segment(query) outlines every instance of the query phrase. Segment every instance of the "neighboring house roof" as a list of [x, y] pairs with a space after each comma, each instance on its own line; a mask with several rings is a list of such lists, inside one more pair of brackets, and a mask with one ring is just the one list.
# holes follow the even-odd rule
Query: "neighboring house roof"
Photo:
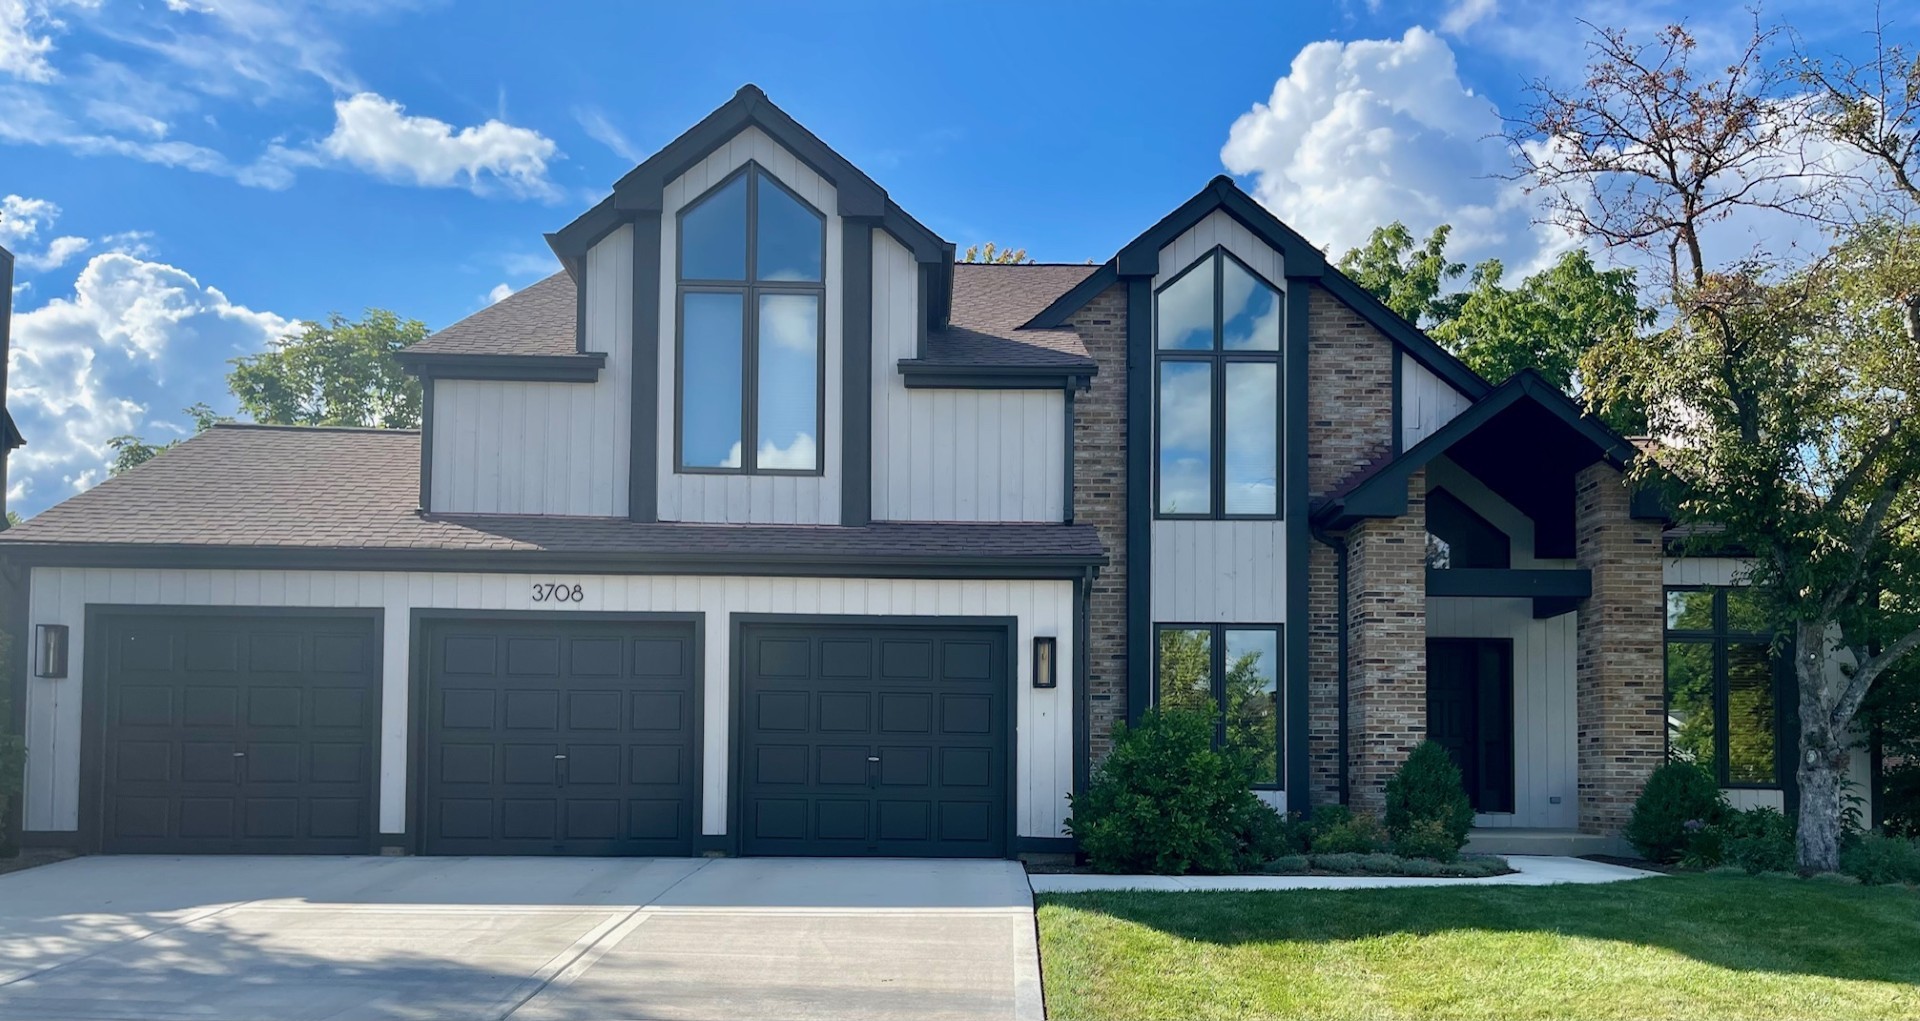
[[884, 575], [889, 569], [947, 565], [960, 575], [969, 567], [993, 567], [997, 577], [1050, 573], [1104, 562], [1104, 549], [1092, 527], [1047, 523], [886, 523], [859, 527], [643, 523], [608, 517], [418, 513], [420, 435], [414, 431], [230, 424], [216, 427], [1, 534], [0, 551], [33, 562], [129, 564], [171, 558], [188, 567], [307, 567], [523, 569], [531, 563], [581, 570], [633, 569], [659, 571]]

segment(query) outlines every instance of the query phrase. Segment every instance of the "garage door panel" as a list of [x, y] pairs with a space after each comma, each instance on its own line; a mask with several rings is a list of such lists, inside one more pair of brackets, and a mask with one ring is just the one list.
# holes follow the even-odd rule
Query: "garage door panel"
[[997, 856], [1006, 853], [1009, 793], [1005, 763], [1011, 736], [1006, 718], [1010, 692], [1004, 631], [864, 623], [790, 624], [767, 622], [744, 626], [741, 642], [740, 788], [742, 852], [750, 854]]
[[102, 723], [102, 849], [110, 852], [169, 853], [364, 853], [370, 849], [377, 662], [364, 651], [373, 647], [374, 622], [358, 617], [248, 615], [237, 610], [232, 616], [194, 613], [102, 616], [107, 657], [98, 682], [106, 709]]
[[691, 853], [698, 808], [697, 774], [689, 767], [697, 740], [691, 624], [682, 622], [502, 619], [430, 621], [420, 637], [427, 650], [428, 719], [423, 851], [441, 854], [521, 854], [670, 855]]

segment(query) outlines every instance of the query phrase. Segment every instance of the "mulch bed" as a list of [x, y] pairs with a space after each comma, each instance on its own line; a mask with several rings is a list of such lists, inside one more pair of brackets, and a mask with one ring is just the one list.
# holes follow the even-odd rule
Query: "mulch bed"
[[22, 849], [17, 856], [9, 858], [0, 858], [0, 874], [15, 872], [76, 857], [73, 852], [63, 849], [41, 848]]

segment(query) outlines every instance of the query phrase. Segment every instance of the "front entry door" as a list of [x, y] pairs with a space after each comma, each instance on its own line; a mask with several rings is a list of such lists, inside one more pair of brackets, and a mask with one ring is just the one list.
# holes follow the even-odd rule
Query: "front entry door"
[[1514, 748], [1512, 642], [1504, 639], [1437, 638], [1428, 640], [1427, 721], [1429, 737], [1446, 748], [1460, 769], [1471, 806], [1478, 813], [1510, 813], [1514, 811]]

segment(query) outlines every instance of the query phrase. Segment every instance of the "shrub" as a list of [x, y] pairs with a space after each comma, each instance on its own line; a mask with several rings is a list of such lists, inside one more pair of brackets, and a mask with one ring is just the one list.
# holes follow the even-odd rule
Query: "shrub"
[[[1461, 773], [1444, 747], [1433, 741], [1425, 741], [1415, 748], [1385, 785], [1385, 828], [1397, 843], [1423, 822], [1436, 824], [1438, 834], [1451, 840], [1454, 855], [1465, 844], [1472, 824], [1473, 812], [1464, 789]], [[1423, 840], [1435, 839], [1431, 831]]]
[[1244, 864], [1254, 864], [1305, 850], [1304, 838], [1289, 821], [1256, 796], [1239, 803], [1239, 816], [1235, 826], [1245, 845], [1243, 854]]
[[[1726, 805], [1713, 778], [1697, 766], [1682, 762], [1671, 762], [1654, 771], [1637, 800], [1625, 832], [1626, 839], [1644, 857], [1652, 861], [1669, 863], [1678, 861], [1687, 849], [1691, 835], [1702, 827], [1716, 825], [1725, 815]], [[1687, 827], [1689, 821], [1695, 825], [1692, 832]]]
[[1309, 839], [1311, 852], [1316, 855], [1367, 854], [1385, 851], [1388, 845], [1387, 838], [1378, 821], [1368, 815], [1354, 814], [1347, 806], [1333, 805], [1317, 810], [1313, 818], [1313, 828]]
[[1352, 874], [1364, 871], [1363, 861], [1368, 856], [1357, 853], [1346, 853], [1311, 854], [1310, 860], [1312, 867], [1319, 870], [1339, 874]]
[[1911, 838], [1920, 838], [1920, 759], [1910, 759], [1900, 765], [1887, 769], [1883, 776], [1881, 792], [1885, 831], [1888, 835]]
[[1197, 711], [1149, 711], [1137, 727], [1116, 726], [1114, 749], [1096, 774], [1084, 796], [1074, 798], [1068, 826], [1094, 870], [1113, 873], [1140, 872], [1158, 874], [1229, 873], [1256, 866], [1262, 859], [1254, 853], [1254, 843], [1274, 845], [1283, 829], [1275, 813], [1251, 793], [1251, 779], [1241, 762], [1212, 748], [1213, 718]]
[[1920, 884], [1920, 841], [1870, 832], [1842, 851], [1840, 865], [1842, 872], [1868, 884]]
[[1798, 865], [1794, 823], [1780, 812], [1771, 808], [1757, 808], [1750, 810], [1730, 813], [1714, 830], [1721, 834], [1722, 859], [1725, 864], [1740, 868], [1751, 874], [1780, 871], [1793, 872]]
[[1280, 857], [1267, 862], [1263, 867], [1264, 872], [1275, 874], [1306, 874], [1310, 868], [1309, 858], [1303, 854], [1293, 854]]
[[1438, 862], [1449, 863], [1459, 860], [1460, 845], [1439, 819], [1423, 819], [1416, 822], [1406, 831], [1393, 837], [1393, 848], [1395, 853], [1404, 857], [1426, 859]]

